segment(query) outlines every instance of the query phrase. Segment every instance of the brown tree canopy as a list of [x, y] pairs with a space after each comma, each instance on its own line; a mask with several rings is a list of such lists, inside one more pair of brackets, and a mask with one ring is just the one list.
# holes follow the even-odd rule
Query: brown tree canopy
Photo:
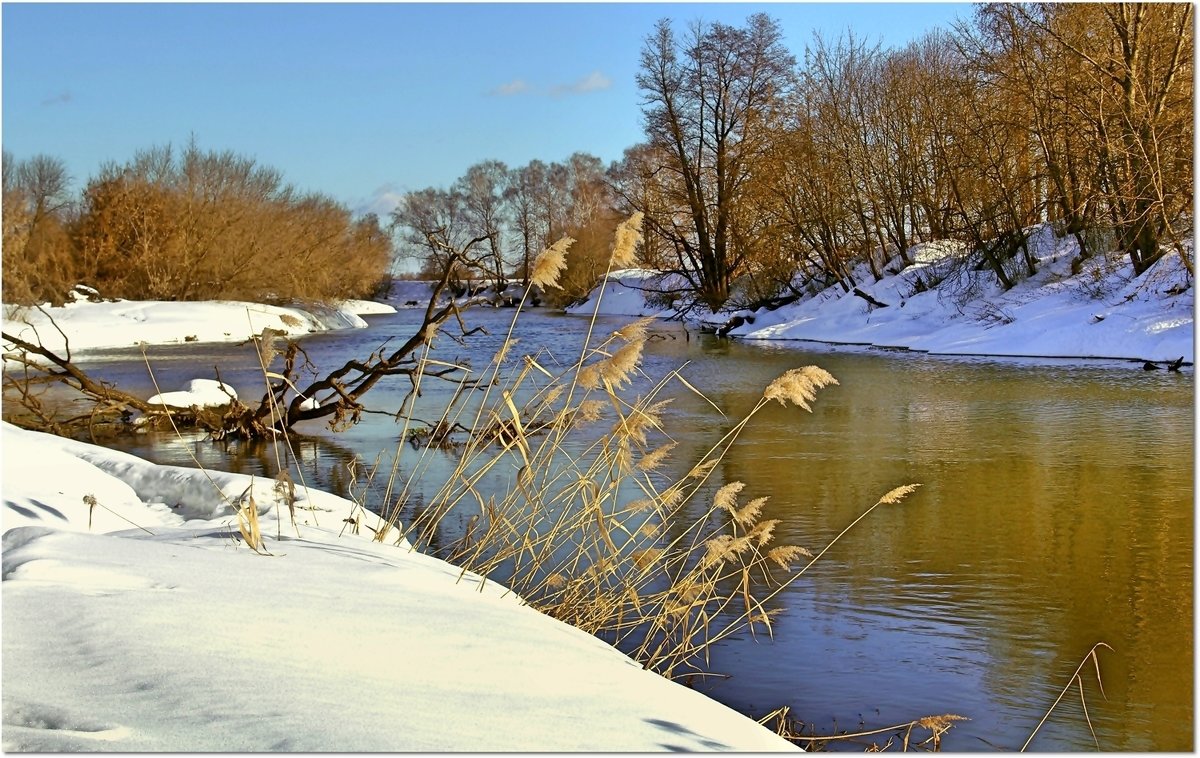
[[85, 283], [114, 298], [183, 300], [226, 298], [274, 302], [302, 299], [338, 299], [370, 295], [391, 266], [392, 242], [373, 216], [356, 219], [346, 207], [320, 194], [300, 194], [284, 182], [280, 172], [230, 152], [203, 151], [193, 143], [179, 152], [167, 146], [142, 151], [126, 164], [109, 164], [87, 183], [77, 208], [66, 202], [66, 177], [61, 165], [40, 157], [22, 163], [5, 158], [4, 221], [4, 301], [11, 303], [60, 302], [75, 284]]

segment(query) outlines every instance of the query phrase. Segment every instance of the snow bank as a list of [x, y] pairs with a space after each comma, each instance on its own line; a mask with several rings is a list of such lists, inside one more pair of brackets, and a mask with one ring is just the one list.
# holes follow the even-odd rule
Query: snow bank
[[346, 300], [339, 304], [340, 310], [360, 316], [367, 315], [378, 315], [396, 313], [396, 308], [389, 304], [370, 301], [358, 300]]
[[[1092, 259], [1074, 274], [1070, 263], [1078, 251], [1074, 239], [1056, 239], [1047, 226], [1035, 230], [1030, 243], [1039, 261], [1038, 273], [1004, 292], [989, 272], [966, 272], [969, 278], [946, 277], [958, 251], [953, 244], [940, 242], [916, 246], [910, 251], [915, 263], [876, 282], [863, 266], [854, 273], [861, 292], [888, 307], [880, 307], [835, 285], [779, 309], [688, 316], [710, 326], [722, 326], [738, 315], [743, 321], [728, 334], [750, 340], [801, 340], [913, 349], [938, 354], [1084, 358], [1123, 358], [1158, 361], [1179, 359], [1194, 363], [1194, 288], [1177, 254], [1168, 254], [1143, 275], [1134, 279], [1129, 264], [1109, 268], [1104, 261]], [[599, 298], [599, 313], [611, 315], [673, 315], [645, 302], [647, 293], [663, 286], [653, 271], [617, 271], [581, 305], [567, 309], [569, 313], [591, 315]], [[956, 297], [955, 289], [971, 288], [970, 297]]]
[[668, 304], [654, 304], [656, 300], [662, 300], [669, 296], [658, 294], [666, 290], [682, 288], [683, 284], [677, 275], [665, 275], [656, 271], [637, 269], [626, 269], [611, 272], [602, 284], [593, 290], [585, 302], [566, 308], [567, 313], [582, 315], [590, 315], [594, 313], [601, 315], [673, 317], [677, 312]]
[[1194, 291], [1177, 255], [1169, 255], [1136, 280], [1126, 266], [1107, 272], [1100, 271], [1101, 261], [1093, 261], [1076, 275], [1070, 272], [1071, 246], [1055, 246], [1041, 258], [1038, 273], [1007, 291], [990, 282], [989, 274], [979, 274], [987, 282], [962, 304], [949, 294], [948, 285], [917, 292], [916, 278], [937, 275], [939, 256], [920, 253], [915, 264], [878, 282], [860, 276], [860, 290], [889, 307], [874, 307], [866, 299], [833, 287], [809, 299], [770, 312], [759, 311], [750, 322], [732, 330], [730, 334], [754, 340], [810, 340], [908, 348], [938, 354], [1088, 358], [1126, 358], [1161, 361], [1182, 358], [1194, 362]]
[[304, 309], [231, 301], [175, 302], [157, 301], [136, 301], [94, 302], [78, 300], [57, 308], [45, 307], [41, 310], [4, 305], [3, 330], [17, 337], [35, 343], [39, 340], [50, 349], [61, 353], [66, 345], [65, 335], [73, 352], [148, 344], [165, 344], [189, 342], [240, 342], [268, 327], [294, 337], [325, 330], [366, 327], [366, 322], [352, 311], [341, 307], [310, 305]]
[[228, 404], [238, 396], [233, 388], [216, 380], [204, 379], [194, 379], [189, 381], [187, 389], [156, 394], [147, 399], [147, 403], [179, 408], [188, 408], [192, 406], [207, 407], [214, 407]]
[[[411, 550], [339, 532], [348, 502], [310, 490], [303, 502], [331, 510], [318, 526], [270, 522], [282, 509], [270, 506], [261, 514], [271, 556], [256, 555], [232, 536], [230, 510], [217, 507], [209, 475], [225, 493], [235, 493], [250, 477], [156, 466], [133, 456], [4, 426], [3, 651], [3, 748], [8, 751], [234, 752], [253, 751], [534, 751], [795, 750], [792, 745], [729, 708], [642, 669], [611, 646], [531, 609], [503, 587]], [[102, 504], [89, 528], [83, 494]], [[256, 481], [255, 500], [272, 498]]]
[[[235, 510], [253, 497], [264, 533], [274, 534], [294, 528], [284, 487], [261, 477], [177, 466], [160, 466], [130, 454], [50, 435], [23, 430], [1, 421], [3, 451], [4, 489], [3, 529], [22, 524], [86, 530], [88, 519], [114, 509], [120, 514], [116, 528], [125, 529], [153, 524], [226, 526], [235, 522]], [[349, 518], [357, 524], [357, 530], [370, 536], [383, 526], [380, 519], [351, 501], [296, 483], [294, 497], [295, 520], [298, 526], [343, 528]], [[89, 509], [81, 497], [92, 489], [99, 506]], [[53, 474], [59, 465], [70, 466], [71, 476]], [[28, 507], [33, 499], [48, 505], [55, 512], [39, 507]], [[148, 524], [137, 518], [143, 511], [152, 514]], [[95, 531], [107, 531], [94, 523]]]
[[[48, 435], [23, 431], [6, 423], [0, 423], [4, 455], [2, 460], [4, 509], [0, 514], [0, 522], [5, 530], [18, 526], [42, 526], [80, 531], [106, 532], [140, 526], [148, 528], [179, 524], [183, 521], [167, 504], [145, 504], [129, 484], [107, 474], [92, 463], [68, 452], [64, 440]], [[98, 504], [91, 508], [83, 499], [88, 496], [94, 498]]]

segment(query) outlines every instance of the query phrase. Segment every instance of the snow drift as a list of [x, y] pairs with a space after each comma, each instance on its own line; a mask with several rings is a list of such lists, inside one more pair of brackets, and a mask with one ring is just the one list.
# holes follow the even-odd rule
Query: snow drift
[[[3, 748], [8, 751], [307, 751], [533, 751], [792, 750], [797, 749], [747, 717], [653, 673], [592, 636], [538, 613], [505, 588], [407, 547], [370, 539], [378, 520], [346, 500], [308, 489], [297, 496], [295, 526], [273, 483], [238, 475], [155, 465], [130, 455], [4, 425], [3, 650]], [[252, 486], [270, 556], [254, 554], [237, 539], [230, 501], [242, 503]]]

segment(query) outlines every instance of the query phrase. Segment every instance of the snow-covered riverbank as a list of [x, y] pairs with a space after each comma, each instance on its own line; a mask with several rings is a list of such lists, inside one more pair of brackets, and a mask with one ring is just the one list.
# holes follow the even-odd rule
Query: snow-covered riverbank
[[326, 330], [367, 327], [364, 315], [396, 312], [390, 305], [365, 301], [346, 301], [335, 306], [312, 305], [302, 308], [229, 301], [182, 302], [117, 300], [96, 302], [80, 299], [60, 307], [26, 308], [4, 305], [3, 330], [21, 339], [40, 344], [61, 353], [68, 344], [72, 352], [147, 344], [168, 344], [190, 342], [241, 342], [269, 327], [292, 337]]
[[250, 477], [151, 464], [130, 455], [4, 425], [3, 748], [9, 751], [542, 751], [787, 750], [795, 748], [753, 721], [694, 691], [647, 672], [607, 644], [531, 609], [502, 587], [389, 541], [373, 541], [376, 518], [342, 498], [298, 488], [295, 525], [271, 481], [255, 480], [253, 494], [270, 555], [256, 555], [239, 539], [231, 502], [246, 502]]
[[[1038, 273], [1005, 292], [989, 272], [953, 272], [950, 251], [938, 244], [914, 247], [915, 263], [875, 282], [863, 266], [854, 274], [860, 291], [886, 308], [835, 285], [774, 310], [743, 311], [706, 317], [714, 328], [739, 318], [728, 334], [749, 340], [799, 340], [905, 348], [939, 354], [1083, 358], [1120, 358], [1154, 361], [1194, 360], [1194, 287], [1177, 254], [1168, 254], [1146, 273], [1135, 278], [1128, 264], [1109, 269], [1099, 260], [1088, 261], [1074, 274], [1070, 265], [1077, 251], [1073, 239], [1058, 240], [1043, 227], [1029, 241], [1039, 262]], [[655, 278], [647, 271], [618, 271], [584, 303], [571, 311], [590, 314], [599, 298], [601, 314], [672, 316], [654, 301]]]
[[[383, 543], [372, 539], [383, 526], [377, 516], [340, 497], [298, 486], [290, 508], [278, 482], [236, 474], [154, 464], [121, 452], [4, 425], [0, 438], [3, 454], [3, 749], [10, 751], [391, 751], [536, 751], [793, 750], [793, 746], [739, 713], [644, 669], [609, 645], [530, 608], [505, 588], [413, 550], [393, 531]], [[135, 344], [240, 341], [268, 326], [294, 336], [325, 329], [366, 326], [356, 313], [392, 313], [391, 306], [359, 302], [313, 311], [240, 303], [78, 302], [59, 309], [23, 310], [3, 325], [26, 339], [35, 326], [43, 343], [60, 351], [68, 338], [73, 352]], [[255, 554], [239, 535], [237, 511], [252, 502], [269, 555]], [[161, 397], [172, 404], [202, 404], [202, 393], [226, 397], [215, 381]]]

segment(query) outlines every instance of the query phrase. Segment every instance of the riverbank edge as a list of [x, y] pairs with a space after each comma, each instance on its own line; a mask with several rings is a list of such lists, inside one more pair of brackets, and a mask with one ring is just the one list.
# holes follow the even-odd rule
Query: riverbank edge
[[[903, 354], [907, 353], [940, 358], [1008, 359], [1036, 361], [1110, 362], [1138, 364], [1158, 364], [1164, 361], [1137, 357], [1109, 355], [1059, 355], [1008, 353], [982, 353], [939, 351], [917, 348], [901, 345], [891, 345], [862, 342], [847, 342], [796, 337], [792, 338], [774, 338], [752, 337], [734, 334], [727, 337], [750, 345], [762, 343], [780, 344], [805, 343], [826, 346], [861, 348], [865, 351], [871, 351]], [[1185, 367], [1194, 367], [1194, 362], [1185, 360], [1178, 366]]]
[[368, 322], [362, 316], [394, 313], [396, 309], [389, 304], [357, 300], [277, 306], [245, 301], [146, 301], [78, 299], [61, 307], [1, 305], [4, 332], [45, 347], [61, 354], [69, 349], [73, 358], [100, 351], [134, 347], [139, 345], [214, 344], [243, 342], [269, 328], [291, 339], [321, 332], [368, 327]]

